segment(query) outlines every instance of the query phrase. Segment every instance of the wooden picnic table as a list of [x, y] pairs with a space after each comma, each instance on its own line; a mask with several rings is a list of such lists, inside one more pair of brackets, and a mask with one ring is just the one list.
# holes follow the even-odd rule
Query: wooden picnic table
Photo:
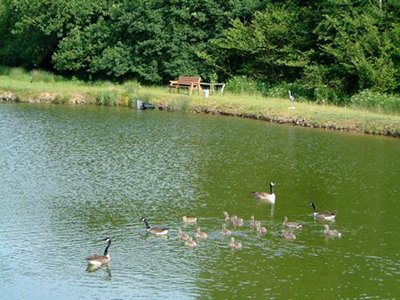
[[200, 87], [201, 78], [199, 77], [189, 77], [179, 76], [178, 80], [170, 80], [169, 90], [170, 92], [172, 87], [173, 88], [177, 89], [178, 94], [180, 92], [180, 88], [184, 88], [189, 90], [189, 95], [192, 95], [193, 90], [197, 90], [199, 95], [201, 94], [201, 85]]

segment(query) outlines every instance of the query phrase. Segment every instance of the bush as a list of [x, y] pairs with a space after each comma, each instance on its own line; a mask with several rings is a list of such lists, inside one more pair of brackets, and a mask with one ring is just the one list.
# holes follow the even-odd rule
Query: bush
[[122, 85], [126, 93], [131, 94], [137, 94], [139, 91], [141, 86], [139, 85], [141, 84], [134, 80], [129, 80], [131, 81], [127, 81]]
[[19, 68], [14, 68], [10, 69], [8, 76], [13, 79], [23, 79], [28, 80], [29, 76], [30, 76], [26, 70], [24, 68], [18, 67]]
[[0, 76], [8, 76], [10, 72], [10, 68], [8, 67], [7, 67], [0, 65]]
[[51, 83], [64, 81], [64, 79], [62, 76], [56, 75], [52, 73], [46, 71], [40, 70], [32, 70], [30, 73], [31, 77], [32, 77], [31, 81], [34, 82], [40, 82]]
[[350, 103], [355, 106], [362, 107], [370, 109], [375, 109], [380, 110], [384, 112], [391, 113], [400, 113], [400, 96], [391, 95], [375, 92], [369, 90], [365, 90], [355, 95], [350, 98]]
[[227, 82], [226, 87], [226, 91], [228, 91], [232, 93], [241, 94], [239, 93], [255, 94], [262, 93], [264, 89], [268, 88], [265, 83], [260, 83], [251, 79], [250, 79], [245, 76], [235, 76]]

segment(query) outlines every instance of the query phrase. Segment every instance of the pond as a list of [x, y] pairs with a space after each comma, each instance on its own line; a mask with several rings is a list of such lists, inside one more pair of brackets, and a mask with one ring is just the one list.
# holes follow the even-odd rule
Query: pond
[[[0, 108], [0, 201], [2, 216], [0, 220], [0, 275], [1, 279], [0, 292], [3, 299], [117, 299], [150, 298], [183, 299], [204, 298], [208, 299], [256, 297], [261, 298], [394, 298], [400, 296], [400, 241], [398, 231], [400, 224], [400, 139], [293, 127], [239, 118], [146, 111], [115, 107], [2, 104]], [[231, 250], [230, 237], [221, 235], [221, 227], [224, 222], [224, 211], [244, 219], [244, 225], [237, 228], [226, 222], [236, 240], [243, 245], [241, 250]], [[104, 253], [106, 236], [112, 238], [110, 264], [95, 270], [87, 269], [86, 256]], [[193, 237], [198, 225], [209, 237], [197, 242], [197, 247], [190, 249], [178, 237], [178, 227]], [[291, 231], [297, 236], [296, 240], [286, 240], [281, 237], [284, 216], [303, 225], [303, 229]], [[275, 182], [276, 204], [272, 205], [258, 200], [250, 194], [254, 191], [269, 191], [270, 181]], [[335, 222], [322, 222], [315, 218], [309, 201], [314, 201], [318, 210], [335, 211], [337, 215]], [[147, 232], [141, 217], [146, 217], [151, 226], [162, 225], [170, 228], [167, 237], [155, 237]], [[261, 235], [249, 225], [251, 214], [267, 228], [267, 234]], [[324, 223], [343, 234], [341, 238], [327, 238], [324, 234]], [[181, 216], [198, 217], [196, 225], [184, 224]]]

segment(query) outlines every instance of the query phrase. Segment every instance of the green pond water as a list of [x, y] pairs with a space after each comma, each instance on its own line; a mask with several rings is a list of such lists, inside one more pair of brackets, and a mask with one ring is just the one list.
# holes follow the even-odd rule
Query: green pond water
[[[378, 299], [400, 298], [400, 140], [389, 138], [292, 127], [236, 118], [146, 111], [122, 108], [12, 104], [2, 104], [0, 108], [0, 259], [0, 294], [2, 299], [225, 299], [229, 298], [292, 299]], [[197, 225], [209, 235], [207, 240], [199, 241], [196, 248], [190, 250], [178, 238], [178, 228], [194, 237], [196, 226], [183, 224], [181, 216], [198, 217]], [[314, 219], [310, 204], [312, 199], [320, 210], [337, 211], [336, 221], [329, 223], [331, 228], [342, 232], [342, 238], [326, 238], [322, 230], [325, 223]], [[220, 235], [224, 211], [244, 218], [244, 227], [228, 226], [236, 240], [244, 245], [242, 250], [232, 250], [229, 245], [230, 238]], [[86, 256], [103, 253], [107, 235], [114, 240], [110, 248], [111, 263], [97, 270], [87, 270]], [[303, 229], [294, 231], [297, 237], [294, 241], [283, 240], [280, 233], [284, 216], [303, 225]], [[269, 191], [269, 181], [277, 182], [275, 206], [260, 202], [251, 196], [252, 191]], [[151, 225], [167, 225], [170, 229], [167, 237], [153, 237], [147, 233], [140, 217], [146, 217]], [[265, 235], [260, 235], [248, 225], [252, 214], [269, 230]]]

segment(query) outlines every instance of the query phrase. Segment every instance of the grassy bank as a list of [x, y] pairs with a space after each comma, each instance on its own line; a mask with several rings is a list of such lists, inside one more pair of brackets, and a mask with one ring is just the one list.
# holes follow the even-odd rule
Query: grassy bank
[[39, 72], [33, 73], [28, 73], [18, 69], [6, 74], [0, 73], [0, 102], [16, 102], [74, 104], [85, 104], [135, 106], [137, 100], [154, 103], [159, 109], [171, 111], [206, 113], [218, 114], [260, 119], [280, 123], [288, 123], [301, 126], [368, 133], [400, 137], [400, 116], [386, 114], [359, 108], [341, 107], [304, 102], [294, 104], [296, 109], [289, 109], [290, 104], [287, 98], [269, 98], [254, 94], [234, 94], [226, 93], [222, 96], [212, 95], [208, 98], [197, 96], [179, 95], [174, 92], [170, 94], [167, 87], [145, 87], [132, 80], [121, 84], [116, 84], [105, 82], [91, 84], [73, 80], [68, 80], [44, 73]]

